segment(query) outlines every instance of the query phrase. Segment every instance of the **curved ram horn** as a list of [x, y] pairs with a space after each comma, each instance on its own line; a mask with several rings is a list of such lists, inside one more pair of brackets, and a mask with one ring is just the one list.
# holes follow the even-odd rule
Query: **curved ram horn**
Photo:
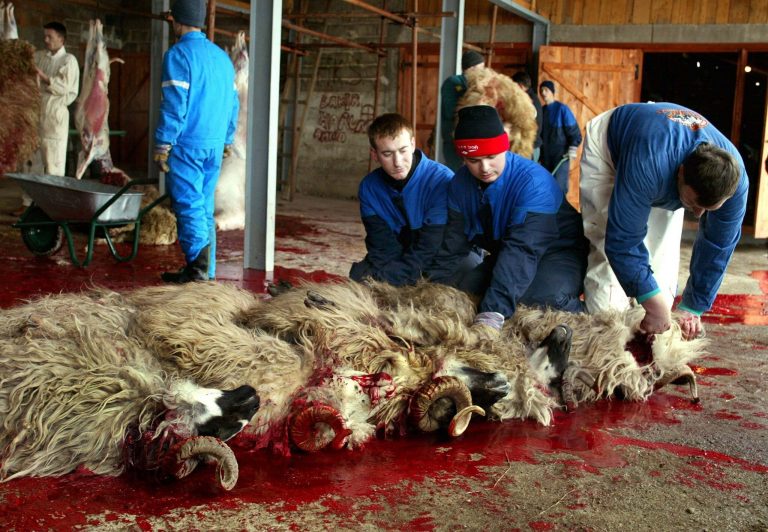
[[437, 400], [445, 398], [450, 399], [453, 403], [457, 412], [453, 417], [448, 427], [449, 433], [452, 437], [460, 436], [468, 426], [472, 413], [485, 415], [485, 411], [480, 407], [472, 404], [471, 393], [465, 384], [456, 377], [445, 376], [434, 379], [415, 393], [410, 403], [409, 412], [410, 419], [424, 432], [436, 431], [440, 426], [440, 420], [429, 412]]
[[198, 436], [187, 439], [175, 446], [171, 453], [170, 458], [171, 463], [166, 466], [176, 478], [181, 479], [187, 476], [194, 471], [200, 459], [211, 458], [217, 462], [217, 474], [221, 487], [226, 490], [231, 490], [237, 482], [239, 474], [239, 467], [233, 452], [222, 440], [209, 436]]
[[[329, 445], [336, 450], [343, 448], [349, 435], [353, 432], [348, 429], [341, 414], [334, 408], [328, 405], [316, 404], [303, 409], [291, 417], [289, 432], [291, 439], [298, 448], [308, 452], [313, 452], [323, 449]], [[323, 426], [327, 426], [333, 431], [334, 435], [332, 439], [326, 434]]]

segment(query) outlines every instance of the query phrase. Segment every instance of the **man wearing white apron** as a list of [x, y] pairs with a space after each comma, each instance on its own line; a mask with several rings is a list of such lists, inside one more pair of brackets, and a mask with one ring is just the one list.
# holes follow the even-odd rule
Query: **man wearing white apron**
[[741, 156], [731, 142], [703, 117], [694, 111], [672, 103], [641, 103], [621, 106], [601, 114], [587, 124], [585, 144], [581, 164], [580, 198], [585, 234], [591, 244], [585, 283], [585, 303], [590, 313], [611, 309], [626, 310], [632, 297], [645, 308], [646, 314], [641, 326], [647, 333], [661, 333], [670, 327], [672, 306], [676, 295], [684, 206], [700, 220], [690, 265], [690, 275], [678, 307], [680, 324], [685, 338], [694, 338], [702, 333], [700, 314], [710, 309], [724, 276], [727, 265], [740, 238], [749, 185]]
[[42, 97], [41, 118], [39, 130], [41, 143], [37, 158], [31, 172], [61, 176], [65, 175], [66, 157], [69, 128], [69, 115], [68, 106], [77, 98], [80, 74], [78, 63], [74, 55], [67, 53], [64, 44], [66, 37], [66, 27], [59, 22], [51, 22], [43, 26], [45, 33], [44, 41], [46, 50], [35, 51], [35, 58]]
[[[69, 129], [69, 114], [68, 107], [76, 98], [78, 94], [80, 73], [78, 63], [74, 55], [67, 53], [64, 44], [66, 37], [66, 28], [62, 23], [50, 22], [43, 26], [45, 49], [36, 51], [34, 55], [41, 95], [41, 109], [39, 127], [40, 146], [25, 165], [25, 171], [30, 174], [64, 176], [66, 169], [66, 160]], [[21, 214], [26, 207], [30, 205], [32, 200], [26, 193], [22, 193], [22, 208], [14, 214]]]

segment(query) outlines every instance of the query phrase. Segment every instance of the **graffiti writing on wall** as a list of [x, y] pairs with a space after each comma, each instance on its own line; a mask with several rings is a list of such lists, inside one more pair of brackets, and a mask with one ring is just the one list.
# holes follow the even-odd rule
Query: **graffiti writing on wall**
[[319, 105], [317, 126], [312, 137], [317, 141], [323, 143], [346, 143], [348, 133], [364, 134], [374, 117], [373, 104], [363, 104], [359, 93], [346, 93], [325, 93], [321, 95]]

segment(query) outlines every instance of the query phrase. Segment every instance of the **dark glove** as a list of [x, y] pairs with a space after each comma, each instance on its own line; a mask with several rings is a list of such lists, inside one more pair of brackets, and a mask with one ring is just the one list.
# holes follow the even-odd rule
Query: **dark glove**
[[504, 316], [497, 312], [486, 311], [476, 314], [473, 324], [476, 325], [484, 325], [497, 331], [501, 331], [505, 320]]
[[168, 160], [172, 145], [166, 144], [159, 144], [154, 146], [154, 151], [153, 160], [161, 171], [167, 173], [169, 172]]

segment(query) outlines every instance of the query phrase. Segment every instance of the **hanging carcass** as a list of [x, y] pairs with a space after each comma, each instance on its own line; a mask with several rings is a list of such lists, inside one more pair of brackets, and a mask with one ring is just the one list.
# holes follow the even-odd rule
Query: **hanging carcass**
[[0, 2], [0, 40], [10, 40], [19, 39], [18, 30], [14, 14], [14, 7], [12, 3]]
[[99, 164], [99, 176], [110, 184], [123, 185], [128, 179], [124, 172], [114, 166], [111, 158], [108, 120], [109, 110], [108, 86], [110, 78], [110, 64], [115, 61], [124, 62], [120, 59], [109, 60], [103, 33], [103, 25], [99, 19], [90, 20], [89, 35], [83, 69], [82, 88], [77, 100], [75, 116], [75, 124], [80, 135], [81, 145], [75, 177], [80, 179], [93, 161]]
[[215, 222], [218, 230], [243, 230], [245, 223], [245, 193], [248, 92], [249, 58], [245, 32], [240, 31], [237, 36], [235, 45], [229, 52], [235, 69], [235, 83], [240, 104], [234, 141], [228, 156], [223, 159], [220, 175], [215, 191]]

